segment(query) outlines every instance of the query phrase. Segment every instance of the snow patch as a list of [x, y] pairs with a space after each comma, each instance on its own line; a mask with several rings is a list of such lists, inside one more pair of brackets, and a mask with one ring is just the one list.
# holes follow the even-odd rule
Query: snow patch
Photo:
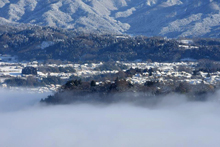
[[133, 6], [132, 8], [127, 10], [123, 12], [120, 12], [116, 13], [115, 17], [118, 18], [123, 17], [127, 17], [133, 14], [134, 10], [135, 12], [136, 10]]
[[55, 44], [54, 43], [53, 41], [43, 41], [39, 47], [42, 49], [44, 49]]

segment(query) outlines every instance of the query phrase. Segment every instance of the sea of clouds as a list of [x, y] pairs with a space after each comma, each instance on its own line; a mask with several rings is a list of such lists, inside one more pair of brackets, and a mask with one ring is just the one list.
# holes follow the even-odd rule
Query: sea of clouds
[[88, 104], [52, 105], [48, 106], [39, 104], [40, 99], [46, 97], [49, 93], [41, 94], [32, 94], [24, 92], [15, 92], [4, 90], [0, 90], [0, 146], [5, 147], [92, 147], [162, 147], [219, 147], [220, 143], [220, 104], [219, 100], [220, 92], [213, 94], [207, 102], [189, 102], [184, 96], [176, 95], [170, 95], [163, 98], [156, 104], [152, 107], [141, 105], [141, 106], [126, 102], [122, 102], [108, 105], [100, 104]]

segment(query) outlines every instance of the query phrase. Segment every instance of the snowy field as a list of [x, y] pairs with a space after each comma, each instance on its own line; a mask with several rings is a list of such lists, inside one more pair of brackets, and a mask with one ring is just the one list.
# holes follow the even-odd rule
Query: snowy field
[[132, 147], [136, 146], [141, 147], [151, 146], [150, 147], [197, 147], [195, 146], [204, 147], [210, 146], [213, 147], [218, 147], [220, 143], [219, 137], [220, 135], [220, 104], [217, 99], [220, 93], [214, 96], [210, 96], [209, 102], [187, 102], [185, 98], [181, 96], [175, 95], [165, 97], [162, 101], [153, 107], [149, 107], [137, 106], [130, 104], [99, 105], [85, 104], [50, 106], [43, 106], [38, 103], [41, 98], [45, 97], [49, 93], [39, 94], [31, 94], [15, 92], [10, 92], [1, 90], [0, 105], [0, 115], [1, 121], [0, 130], [0, 140], [1, 146], [8, 147], [22, 147], [26, 146], [37, 147], [71, 147], [75, 146], [80, 147], [88, 147], [92, 146], [97, 147], [123, 147], [121, 146]]

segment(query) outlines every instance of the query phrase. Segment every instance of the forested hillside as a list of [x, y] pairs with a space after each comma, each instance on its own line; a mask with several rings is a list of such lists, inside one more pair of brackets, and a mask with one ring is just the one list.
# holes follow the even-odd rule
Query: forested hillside
[[46, 60], [50, 59], [59, 60], [64, 60], [76, 62], [87, 62], [112, 61], [129, 61], [140, 60], [144, 61], [149, 60], [153, 61], [168, 62], [179, 61], [188, 59], [193, 59], [197, 60], [202, 59], [209, 59], [217, 61], [220, 61], [220, 39], [204, 39], [206, 38], [188, 39], [184, 38], [180, 39], [168, 39], [161, 37], [152, 37], [138, 36], [132, 37], [127, 35], [105, 34], [106, 35], [100, 34], [85, 33], [49, 27], [41, 27], [38, 26], [34, 27], [30, 27], [23, 29], [10, 29], [10, 31], [5, 32], [0, 35], [0, 54], [10, 54], [18, 56], [20, 61], [25, 60]]

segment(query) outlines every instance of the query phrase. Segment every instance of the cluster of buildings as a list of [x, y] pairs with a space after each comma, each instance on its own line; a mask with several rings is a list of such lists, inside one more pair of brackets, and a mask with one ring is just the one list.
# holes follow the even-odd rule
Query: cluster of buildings
[[[202, 82], [206, 84], [211, 84], [215, 85], [220, 83], [220, 72], [211, 73], [207, 73], [200, 71], [196, 76], [192, 74], [198, 63], [196, 62], [183, 62], [165, 63], [151, 62], [153, 63], [145, 62], [123, 62], [117, 61], [115, 65], [119, 64], [124, 65], [129, 69], [131, 68], [136, 69], [136, 68], [141, 69], [153, 69], [152, 75], [149, 76], [149, 72], [137, 73], [131, 77], [127, 77], [126, 81], [129, 81], [134, 84], [143, 84], [147, 81], [152, 81], [154, 80], [166, 83], [174, 82], [172, 81], [176, 80], [183, 82], [186, 82], [194, 85], [198, 84]], [[105, 74], [110, 73], [115, 74], [119, 72], [118, 70], [102, 70], [104, 71], [96, 70], [98, 66], [102, 66], [104, 64], [102, 62], [98, 63], [80, 64], [45, 64], [39, 63], [36, 61], [32, 62], [21, 63], [13, 62], [0, 62], [0, 85], [2, 88], [17, 89], [19, 87], [11, 87], [5, 83], [5, 79], [16, 78], [21, 78], [25, 79], [28, 77], [33, 75], [22, 75], [22, 69], [29, 66], [37, 68], [44, 66], [59, 67], [71, 67], [75, 69], [75, 72], [71, 73], [64, 73], [44, 72], [38, 71], [36, 76], [34, 77], [40, 80], [49, 76], [53, 76], [68, 80], [71, 76], [80, 77], [87, 77], [101, 74]], [[62, 85], [50, 84], [52, 85], [47, 85], [43, 87], [32, 87], [30, 91], [41, 92], [45, 92], [54, 91]]]
[[157, 81], [166, 83], [170, 83], [174, 81], [185, 82], [195, 85], [203, 82], [205, 84], [210, 84], [215, 85], [220, 84], [220, 71], [215, 72], [211, 73], [199, 71], [197, 75], [193, 75], [193, 71], [195, 71], [198, 63], [196, 62], [183, 62], [163, 63], [154, 62], [152, 63], [122, 63], [130, 68], [136, 69], [134, 68], [145, 69], [150, 69], [150, 68], [154, 69], [151, 76], [150, 77], [148, 72], [141, 74], [136, 74], [132, 77], [128, 78], [127, 80], [131, 81], [131, 83], [139, 84], [143, 84], [147, 81]]

